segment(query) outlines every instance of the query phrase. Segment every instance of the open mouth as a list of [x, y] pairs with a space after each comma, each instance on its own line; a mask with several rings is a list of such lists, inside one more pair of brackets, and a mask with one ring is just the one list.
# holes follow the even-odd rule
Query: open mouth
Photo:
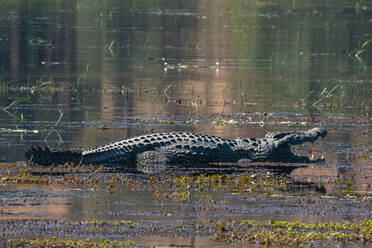
[[[278, 155], [279, 153], [279, 158], [276, 156], [274, 156], [280, 160], [277, 161], [285, 161], [291, 163], [321, 163], [326, 162], [322, 154], [319, 158], [315, 158], [315, 156], [310, 149], [309, 154], [308, 156], [294, 153], [289, 145], [283, 145], [279, 148]], [[310, 142], [305, 142], [308, 143]]]
[[287, 162], [298, 163], [320, 163], [325, 161], [323, 157], [319, 158], [313, 158], [312, 152], [310, 152], [310, 157], [298, 155], [291, 151], [291, 145], [303, 145], [307, 143], [314, 143], [320, 137], [324, 138], [327, 134], [327, 131], [323, 128], [314, 128], [307, 131], [292, 132], [279, 134], [271, 136], [275, 141], [277, 145], [277, 147], [273, 152], [271, 161]]

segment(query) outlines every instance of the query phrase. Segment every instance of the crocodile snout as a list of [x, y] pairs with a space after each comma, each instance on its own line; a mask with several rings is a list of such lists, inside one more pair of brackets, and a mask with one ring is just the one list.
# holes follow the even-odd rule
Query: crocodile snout
[[324, 138], [327, 134], [327, 130], [323, 128], [318, 127], [313, 129], [313, 130], [318, 133], [318, 135]]

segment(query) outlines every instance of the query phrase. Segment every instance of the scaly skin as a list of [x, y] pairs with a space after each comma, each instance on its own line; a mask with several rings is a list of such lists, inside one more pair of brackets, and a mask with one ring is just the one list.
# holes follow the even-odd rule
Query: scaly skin
[[64, 151], [50, 150], [48, 148], [32, 147], [25, 155], [28, 160], [35, 164], [45, 165], [69, 163], [82, 164], [91, 164], [111, 166], [119, 166], [134, 167], [142, 171], [149, 171], [153, 169], [164, 169], [168, 165], [185, 165], [189, 164], [194, 165], [210, 163], [227, 162], [239, 162], [243, 161], [248, 162], [260, 161], [279, 162], [294, 162], [305, 163], [314, 162], [307, 157], [297, 156], [291, 152], [290, 146], [316, 141], [320, 137], [326, 137], [327, 131], [322, 128], [314, 128], [307, 131], [299, 131], [272, 133], [267, 134], [264, 138], [258, 139], [242, 139], [238, 138], [233, 140], [225, 139], [213, 136], [203, 135], [186, 132], [160, 133], [141, 136], [90, 149], [76, 149]]

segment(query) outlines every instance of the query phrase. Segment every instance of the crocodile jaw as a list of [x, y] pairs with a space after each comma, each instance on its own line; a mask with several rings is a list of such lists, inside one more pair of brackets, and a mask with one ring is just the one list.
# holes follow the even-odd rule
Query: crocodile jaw
[[299, 145], [307, 143], [313, 143], [321, 137], [323, 138], [327, 135], [327, 131], [322, 128], [314, 128], [307, 131], [301, 132], [290, 132], [276, 140], [274, 135], [274, 148], [270, 156], [272, 160], [293, 162], [304, 163], [310, 163], [323, 162], [326, 161], [322, 158], [320, 158], [313, 160], [306, 156], [300, 156], [293, 153], [291, 149], [291, 145]]
[[326, 161], [322, 158], [315, 159], [311, 159], [307, 156], [301, 156], [294, 153], [292, 151], [290, 146], [282, 145], [282, 146], [274, 150], [274, 151], [271, 156], [272, 157], [271, 161], [285, 161], [291, 163], [316, 163], [323, 162]]

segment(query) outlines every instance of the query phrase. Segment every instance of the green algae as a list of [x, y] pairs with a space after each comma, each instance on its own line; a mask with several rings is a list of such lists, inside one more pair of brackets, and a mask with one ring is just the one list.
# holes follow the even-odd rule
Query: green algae
[[290, 179], [286, 178], [277, 177], [271, 174], [256, 174], [248, 175], [246, 174], [230, 176], [232, 175], [211, 174], [213, 175], [200, 174], [195, 176], [189, 175], [184, 175], [176, 177], [158, 178], [153, 177], [149, 179], [151, 183], [156, 189], [154, 195], [154, 199], [161, 201], [168, 199], [178, 200], [182, 202], [188, 201], [190, 198], [190, 192], [198, 192], [201, 199], [208, 199], [206, 192], [228, 192], [232, 193], [256, 195], [259, 194], [268, 195], [275, 194], [276, 196], [278, 190], [286, 190], [290, 183]]
[[80, 222], [73, 222], [73, 224], [79, 224], [95, 226], [102, 226], [107, 225], [112, 226], [127, 225], [130, 227], [134, 228], [138, 226], [138, 224], [139, 223], [128, 220], [114, 220], [116, 221], [100, 220], [93, 219], [89, 220]]
[[283, 247], [313, 246], [314, 242], [321, 245], [333, 244], [336, 242], [346, 242], [357, 243], [366, 245], [372, 243], [372, 219], [366, 218], [357, 223], [352, 223], [348, 221], [344, 221], [336, 223], [335, 222], [313, 223], [293, 222], [273, 220], [269, 222], [264, 222], [253, 220], [244, 220], [239, 223], [234, 222], [228, 223], [218, 222], [216, 225], [215, 241], [226, 243], [244, 243]]
[[[162, 201], [170, 199], [182, 202], [190, 201], [191, 196], [199, 194], [199, 197], [204, 198], [208, 192], [225, 192], [233, 194], [243, 194], [253, 196], [272, 197], [270, 198], [283, 197], [293, 194], [292, 189], [302, 183], [290, 178], [264, 171], [256, 172], [246, 172], [229, 175], [219, 174], [179, 175], [159, 175], [144, 177], [137, 177], [116, 171], [112, 169], [100, 166], [74, 165], [63, 165], [48, 167], [27, 166], [23, 164], [0, 164], [0, 185], [58, 185], [98, 191], [103, 190], [113, 194], [123, 190], [123, 186], [130, 191], [144, 191], [153, 192], [153, 198], [158, 201]], [[354, 185], [354, 178], [343, 180], [336, 178], [326, 182], [335, 185], [336, 193], [329, 193], [326, 195], [330, 197], [360, 200], [367, 202], [371, 200], [369, 190], [364, 191], [356, 191]], [[314, 183], [313, 187], [317, 188], [317, 184]]]
[[99, 241], [95, 241], [88, 238], [83, 240], [61, 239], [57, 238], [55, 235], [50, 238], [40, 239], [39, 238], [35, 239], [29, 239], [23, 238], [11, 239], [7, 242], [9, 247], [47, 247], [64, 248], [71, 247], [84, 248], [91, 247], [95, 248], [120, 247], [135, 247], [139, 246], [134, 241], [130, 240], [123, 241], [117, 240], [100, 239]]

